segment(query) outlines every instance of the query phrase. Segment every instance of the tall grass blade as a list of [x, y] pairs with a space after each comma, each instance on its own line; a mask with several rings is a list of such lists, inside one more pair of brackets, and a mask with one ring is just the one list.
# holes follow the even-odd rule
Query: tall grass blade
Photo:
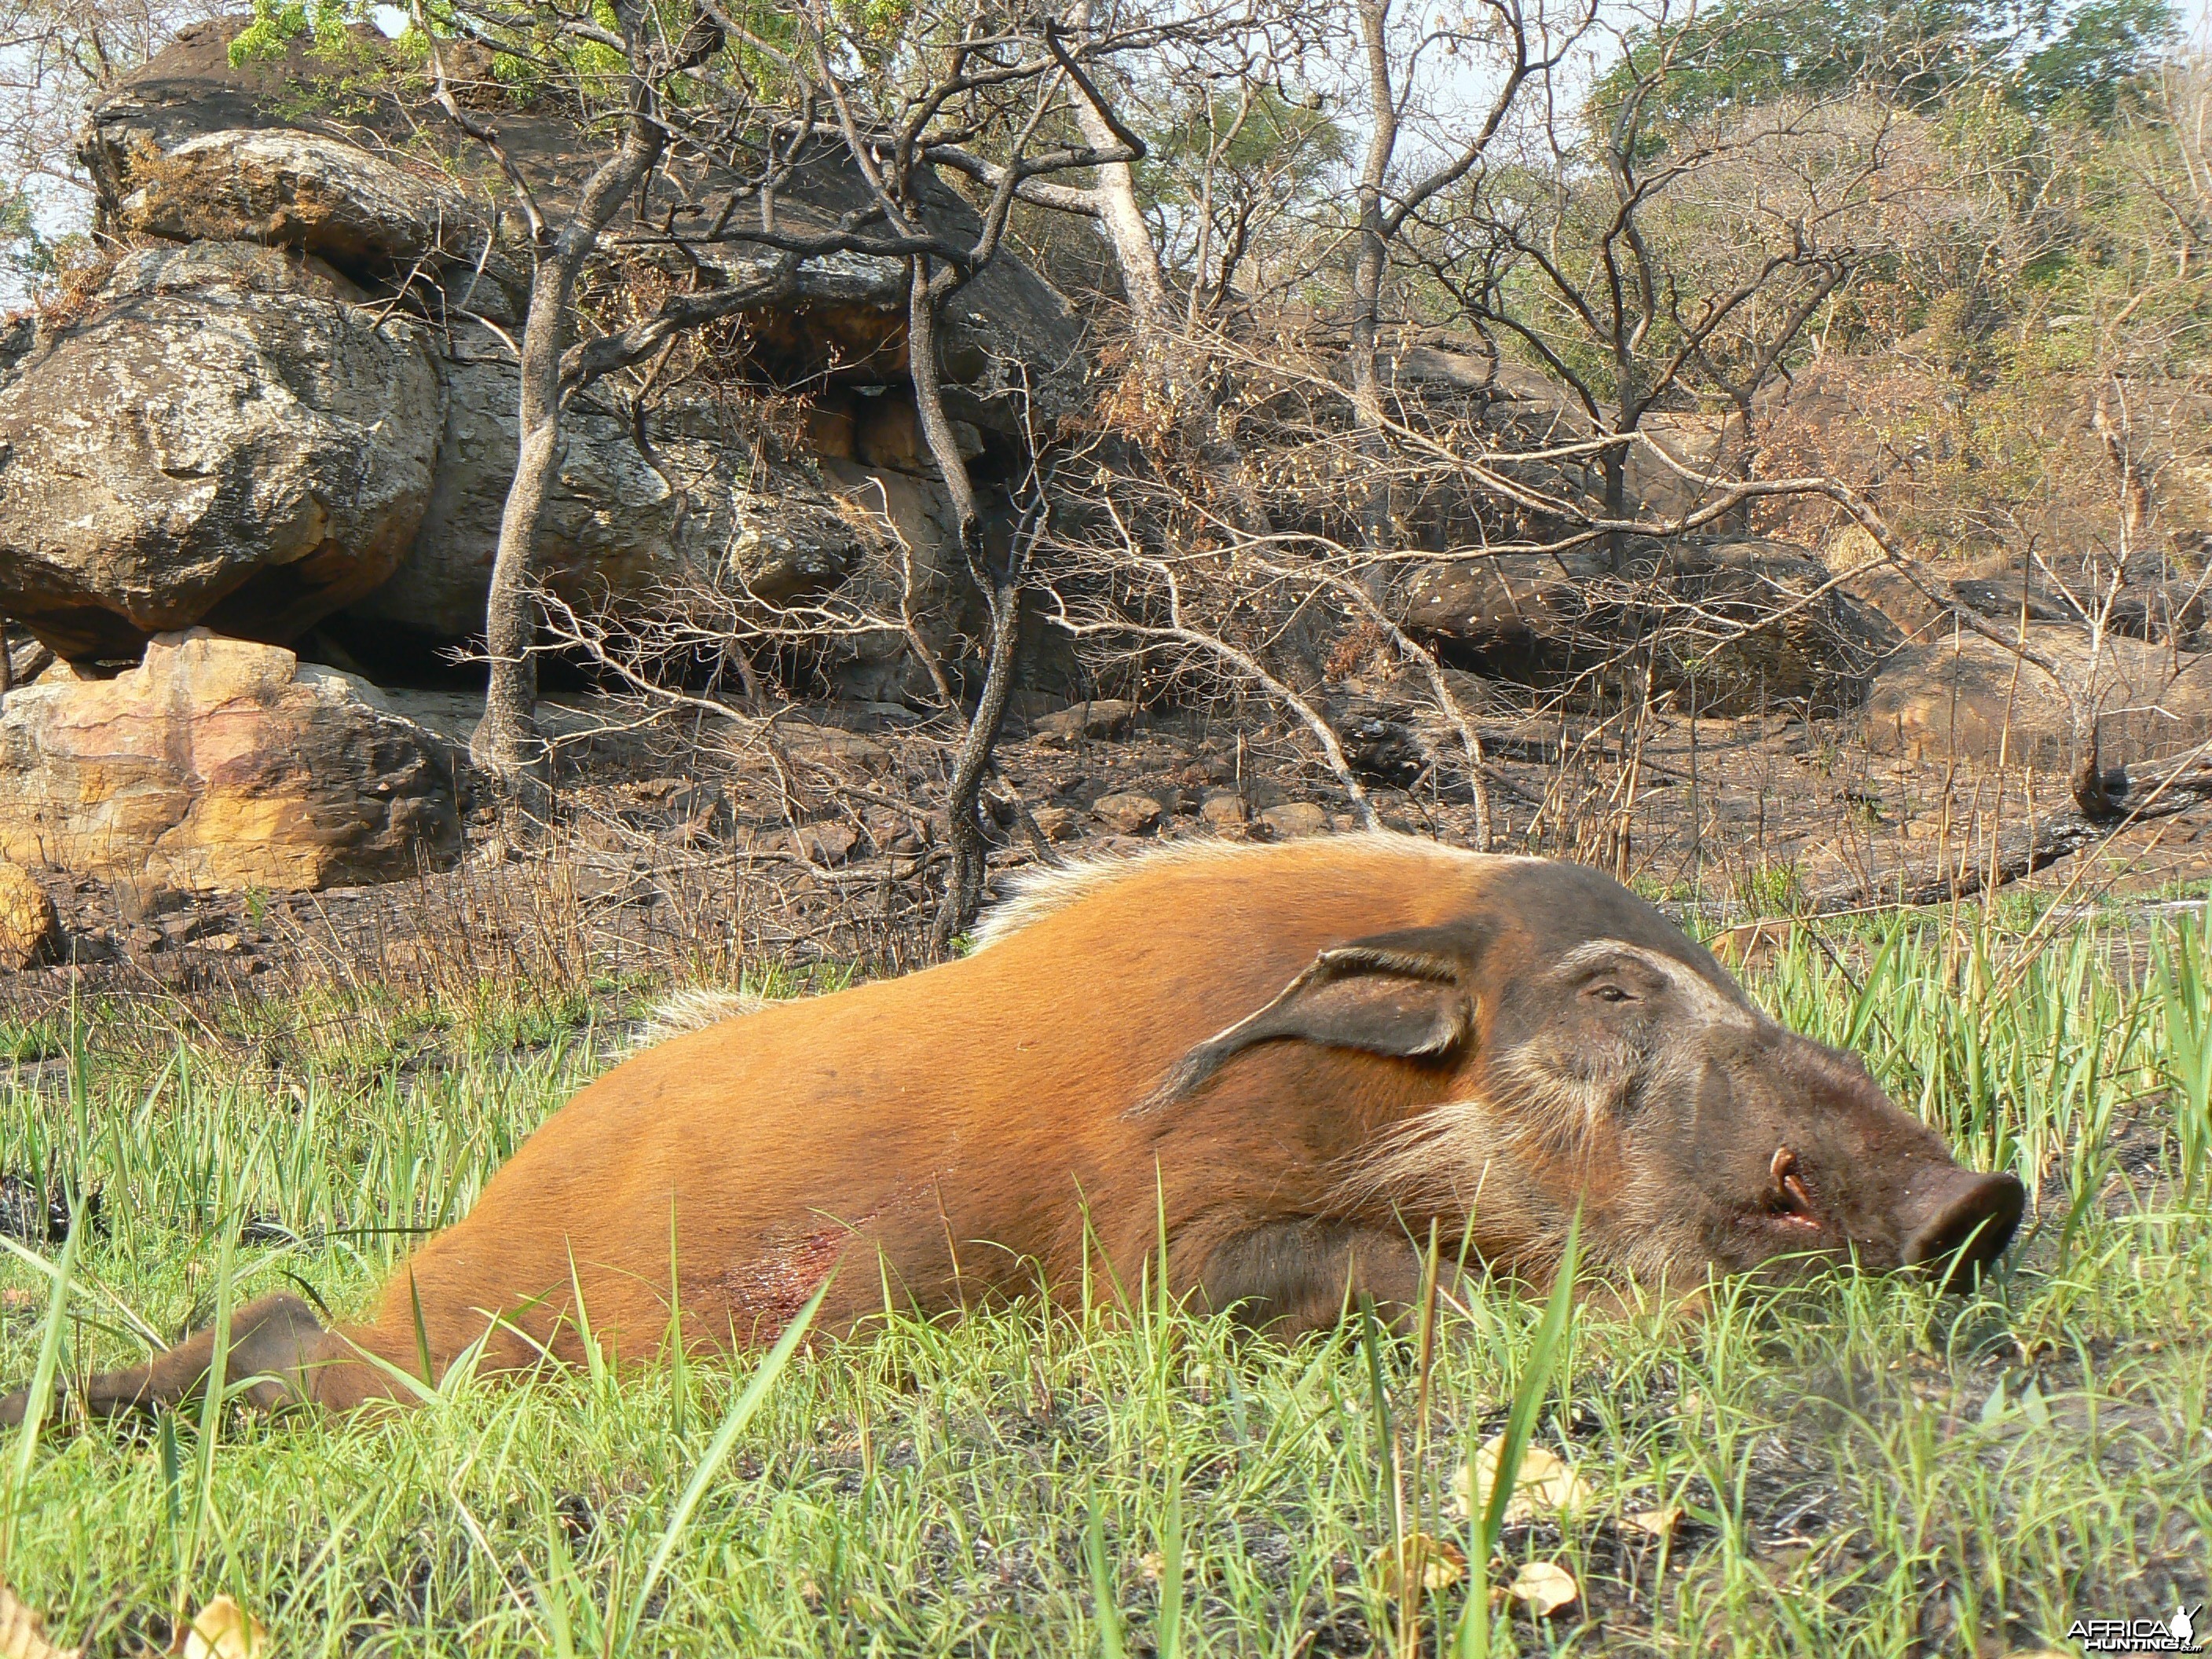
[[826, 1279], [786, 1328], [725, 1417], [671, 1516], [633, 1601], [624, 1631], [626, 1649], [634, 1638], [651, 1598], [696, 1510], [742, 1432], [757, 1413], [805, 1335], [830, 1285]]
[[1102, 1659], [1127, 1659], [1126, 1637], [1116, 1585], [1108, 1559], [1103, 1516], [1094, 1494], [1089, 1504], [1085, 1541], [1086, 1563], [1091, 1580]]
[[[73, 1276], [84, 1222], [82, 1201], [73, 1206], [71, 1224], [58, 1262], [52, 1270], [52, 1284], [41, 1334], [39, 1352], [17, 1439], [5, 1500], [4, 1515], [0, 1515], [0, 1569], [12, 1559], [17, 1516], [26, 1497], [41, 1433], [52, 1407]], [[13, 1244], [18, 1254], [30, 1255]]]
[[[1491, 1488], [1486, 1495], [1470, 1487], [1473, 1534], [1468, 1550], [1470, 1593], [1457, 1635], [1459, 1659], [1489, 1659], [1492, 1628], [1488, 1592], [1489, 1565], [1494, 1554], [1524, 1455], [1560, 1352], [1571, 1315], [1578, 1266], [1580, 1213], [1578, 1210], [1568, 1232], [1554, 1285], [1512, 1403], [1498, 1453]], [[1468, 1462], [1471, 1473], [1478, 1465], [1470, 1444]]]

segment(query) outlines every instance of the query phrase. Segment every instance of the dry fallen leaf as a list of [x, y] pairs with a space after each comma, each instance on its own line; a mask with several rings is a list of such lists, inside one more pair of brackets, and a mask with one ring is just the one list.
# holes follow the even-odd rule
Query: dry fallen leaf
[[1662, 1539], [1671, 1536], [1681, 1519], [1683, 1510], [1676, 1505], [1625, 1513], [1621, 1523], [1622, 1530]]
[[1579, 1589], [1575, 1579], [1565, 1569], [1553, 1562], [1533, 1562], [1523, 1565], [1506, 1588], [1506, 1595], [1527, 1607], [1535, 1618], [1547, 1618], [1578, 1600]]
[[182, 1647], [183, 1659], [260, 1659], [266, 1644], [265, 1631], [256, 1620], [228, 1595], [218, 1595], [201, 1608], [185, 1633]]
[[58, 1648], [46, 1638], [40, 1617], [17, 1598], [5, 1583], [0, 1583], [0, 1659], [79, 1659], [83, 1650]]
[[[1532, 1444], [1526, 1448], [1503, 1518], [1504, 1524], [1518, 1526], [1541, 1516], [1554, 1516], [1578, 1510], [1589, 1503], [1593, 1493], [1566, 1462], [1541, 1447]], [[1463, 1466], [1455, 1473], [1452, 1482], [1457, 1514], [1472, 1517], [1478, 1488], [1485, 1502], [1495, 1481], [1498, 1455], [1504, 1436], [1493, 1437], [1478, 1449], [1472, 1466]]]
[[1378, 1577], [1383, 1594], [1395, 1603], [1409, 1600], [1409, 1593], [1438, 1592], [1456, 1584], [1465, 1574], [1466, 1554], [1449, 1540], [1416, 1532], [1396, 1542], [1381, 1545], [1370, 1556], [1370, 1565]]
[[1141, 1575], [1146, 1582], [1157, 1583], [1161, 1580], [1165, 1571], [1165, 1559], [1159, 1552], [1147, 1552], [1140, 1556], [1139, 1564]]

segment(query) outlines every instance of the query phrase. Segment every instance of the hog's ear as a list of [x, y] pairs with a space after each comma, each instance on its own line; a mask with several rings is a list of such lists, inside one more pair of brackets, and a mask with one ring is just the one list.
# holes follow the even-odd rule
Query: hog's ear
[[1188, 1096], [1237, 1054], [1261, 1043], [1284, 1038], [1406, 1059], [1439, 1058], [1462, 1046], [1473, 1036], [1474, 1011], [1469, 983], [1474, 942], [1465, 928], [1415, 930], [1376, 937], [1325, 950], [1271, 1002], [1189, 1052], [1152, 1093], [1130, 1110], [1131, 1116], [1155, 1111]]

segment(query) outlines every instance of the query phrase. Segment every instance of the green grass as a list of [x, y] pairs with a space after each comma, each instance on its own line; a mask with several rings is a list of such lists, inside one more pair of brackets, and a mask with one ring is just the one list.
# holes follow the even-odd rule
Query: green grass
[[[190, 1411], [153, 1428], [101, 1427], [0, 1446], [0, 1571], [61, 1636], [108, 1653], [167, 1643], [173, 1610], [228, 1592], [270, 1626], [280, 1653], [1187, 1654], [1497, 1653], [1989, 1654], [2062, 1643], [2075, 1617], [2160, 1616], [2212, 1595], [2212, 1242], [2203, 934], [2072, 932], [2017, 962], [2009, 937], [1862, 920], [1796, 937], [1753, 986], [1791, 1024], [1861, 1048], [1895, 1095], [1941, 1125], [1972, 1161], [2014, 1167], [2038, 1193], [2027, 1237], [2005, 1273], [1966, 1298], [1911, 1281], [1846, 1277], [1781, 1292], [1723, 1286], [1706, 1320], [1662, 1328], [1582, 1309], [1550, 1334], [1544, 1308], [1496, 1293], [1441, 1313], [1433, 1341], [1258, 1343], [1132, 1288], [1134, 1309], [886, 1322], [871, 1337], [792, 1358], [540, 1376], [516, 1384], [456, 1382], [417, 1411], [331, 1423]], [[80, 1230], [59, 1301], [60, 1246], [0, 1261], [0, 1378], [124, 1362], [246, 1297], [302, 1280], [341, 1313], [359, 1310], [413, 1236], [463, 1212], [501, 1159], [613, 1050], [641, 986], [420, 1002], [383, 990], [229, 1010], [161, 1028], [139, 1006], [92, 1007], [40, 1048], [70, 1059], [69, 1086], [0, 1070], [0, 1167], [101, 1194], [105, 1232]], [[1451, 1472], [1515, 1413], [1535, 1445], [1569, 1457], [1595, 1496], [1578, 1514], [1503, 1525], [1491, 1583], [1531, 1559], [1565, 1565], [1584, 1597], [1550, 1624], [1469, 1615], [1464, 1583], [1430, 1595], [1411, 1619], [1385, 1595], [1393, 1541], [1415, 1530], [1469, 1547], [1476, 1523], [1450, 1509]], [[1685, 1518], [1669, 1539], [1623, 1528], [1623, 1516], [1676, 1505]]]

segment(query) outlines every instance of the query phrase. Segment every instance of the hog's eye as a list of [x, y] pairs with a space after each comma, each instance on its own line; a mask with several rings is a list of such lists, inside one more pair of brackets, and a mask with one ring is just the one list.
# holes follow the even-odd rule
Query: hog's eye
[[1620, 985], [1610, 982], [1601, 982], [1590, 988], [1589, 994], [1601, 1001], [1616, 1004], [1637, 1000], [1632, 994]]

